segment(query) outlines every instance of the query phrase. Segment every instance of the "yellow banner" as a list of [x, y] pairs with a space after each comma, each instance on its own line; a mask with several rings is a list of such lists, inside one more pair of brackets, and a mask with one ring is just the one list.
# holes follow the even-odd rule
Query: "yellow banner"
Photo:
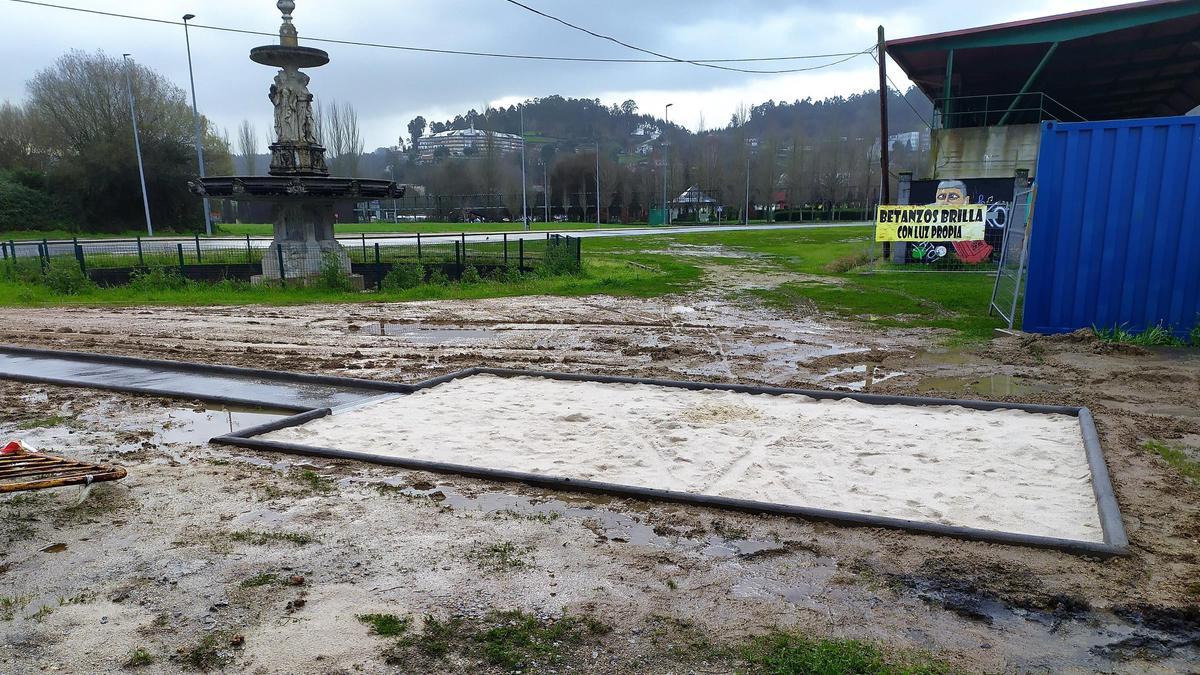
[[975, 241], [984, 240], [984, 225], [987, 209], [985, 204], [955, 205], [954, 206], [878, 205], [876, 223], [876, 241], [887, 242]]

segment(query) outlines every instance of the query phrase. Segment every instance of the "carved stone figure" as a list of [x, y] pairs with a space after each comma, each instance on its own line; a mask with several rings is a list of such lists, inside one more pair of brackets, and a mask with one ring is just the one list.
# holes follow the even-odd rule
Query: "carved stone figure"
[[274, 107], [274, 116], [275, 130], [278, 143], [313, 143], [312, 96], [307, 87], [310, 79], [307, 75], [294, 68], [285, 68], [278, 72], [269, 91], [269, 97]]

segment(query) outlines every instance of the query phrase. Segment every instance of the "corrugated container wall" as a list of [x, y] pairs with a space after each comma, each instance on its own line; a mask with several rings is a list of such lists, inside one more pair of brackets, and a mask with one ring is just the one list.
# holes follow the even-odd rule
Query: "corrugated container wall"
[[1136, 333], [1160, 325], [1184, 337], [1197, 325], [1200, 308], [1200, 116], [1076, 123], [1043, 123], [1036, 174], [1037, 192], [1031, 236], [1022, 328], [1027, 331], [1045, 333], [1067, 332], [1080, 328], [1121, 326]]

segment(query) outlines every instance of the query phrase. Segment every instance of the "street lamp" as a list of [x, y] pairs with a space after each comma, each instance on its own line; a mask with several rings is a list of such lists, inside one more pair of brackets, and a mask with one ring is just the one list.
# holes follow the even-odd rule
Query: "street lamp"
[[667, 192], [668, 188], [667, 173], [669, 169], [669, 142], [667, 138], [667, 133], [669, 125], [669, 109], [674, 103], [665, 104], [664, 113], [663, 146], [663, 151], [664, 163], [662, 175], [663, 185], [663, 224], [670, 224], [670, 216]]
[[[188, 31], [188, 21], [196, 17], [189, 13], [182, 17], [185, 29], [185, 42], [187, 49], [187, 54], [191, 89], [194, 124], [194, 139], [199, 167], [199, 177], [203, 179], [205, 175], [205, 167], [201, 137], [201, 129], [197, 106], [190, 46], [190, 37]], [[212, 231], [209, 198], [203, 197], [203, 206], [206, 234], [212, 236]]]
[[131, 54], [125, 53], [123, 57], [125, 64], [127, 87], [135, 144], [135, 149], [137, 160], [148, 236], [153, 237], [153, 230], [150, 212], [148, 204], [148, 196], [144, 174], [144, 170], [140, 146], [140, 141], [130, 73], [132, 63], [130, 59]]
[[524, 104], [522, 104], [520, 112], [521, 150], [522, 190], [522, 213], [523, 229], [527, 231], [530, 229], [530, 225], [528, 215], [527, 196], [526, 159], [526, 147], [524, 121]]
[[757, 148], [757, 139], [749, 137], [746, 141], [746, 162], [745, 185], [745, 200], [744, 223], [748, 225], [750, 212], [749, 210], [750, 202], [750, 160], [752, 149]]

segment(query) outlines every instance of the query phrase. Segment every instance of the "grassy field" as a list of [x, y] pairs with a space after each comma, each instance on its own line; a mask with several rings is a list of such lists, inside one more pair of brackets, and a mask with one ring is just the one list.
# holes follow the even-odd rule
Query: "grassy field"
[[[951, 342], [986, 339], [1000, 322], [986, 315], [993, 279], [986, 274], [931, 272], [896, 272], [864, 274], [861, 267], [872, 231], [867, 227], [796, 230], [713, 232], [584, 240], [584, 271], [580, 275], [465, 284], [425, 285], [400, 291], [363, 294], [309, 287], [255, 287], [244, 284], [189, 284], [181, 288], [82, 288], [71, 294], [56, 293], [42, 284], [0, 281], [0, 306], [81, 304], [96, 305], [164, 304], [168, 305], [287, 304], [318, 302], [398, 301], [449, 298], [478, 298], [541, 294], [571, 296], [594, 294], [649, 297], [696, 290], [708, 282], [735, 302], [760, 303], [785, 311], [817, 312], [881, 327], [924, 327], [952, 329]], [[771, 274], [782, 282], [770, 288], [741, 288], [721, 282], [721, 268], [737, 273]]]
[[[429, 221], [416, 223], [394, 223], [388, 222], [339, 224], [334, 228], [338, 235], [348, 234], [419, 233], [423, 234], [446, 233], [483, 233], [520, 231], [522, 227], [520, 222], [458, 223]], [[76, 232], [61, 229], [53, 230], [0, 230], [0, 241], [25, 241], [86, 239], [131, 238], [145, 235], [145, 230], [130, 230], [112, 233]], [[213, 237], [232, 236], [271, 236], [273, 227], [270, 223], [226, 223], [215, 226]], [[597, 229], [595, 222], [530, 222], [531, 231], [561, 231], [591, 229]], [[647, 222], [625, 224], [602, 224], [601, 229], [632, 228], [647, 228]], [[194, 232], [177, 233], [166, 231], [156, 231], [156, 236], [173, 237], [192, 237]], [[761, 224], [767, 221], [752, 220], [750, 224]], [[673, 225], [697, 225], [697, 223], [677, 223]]]

